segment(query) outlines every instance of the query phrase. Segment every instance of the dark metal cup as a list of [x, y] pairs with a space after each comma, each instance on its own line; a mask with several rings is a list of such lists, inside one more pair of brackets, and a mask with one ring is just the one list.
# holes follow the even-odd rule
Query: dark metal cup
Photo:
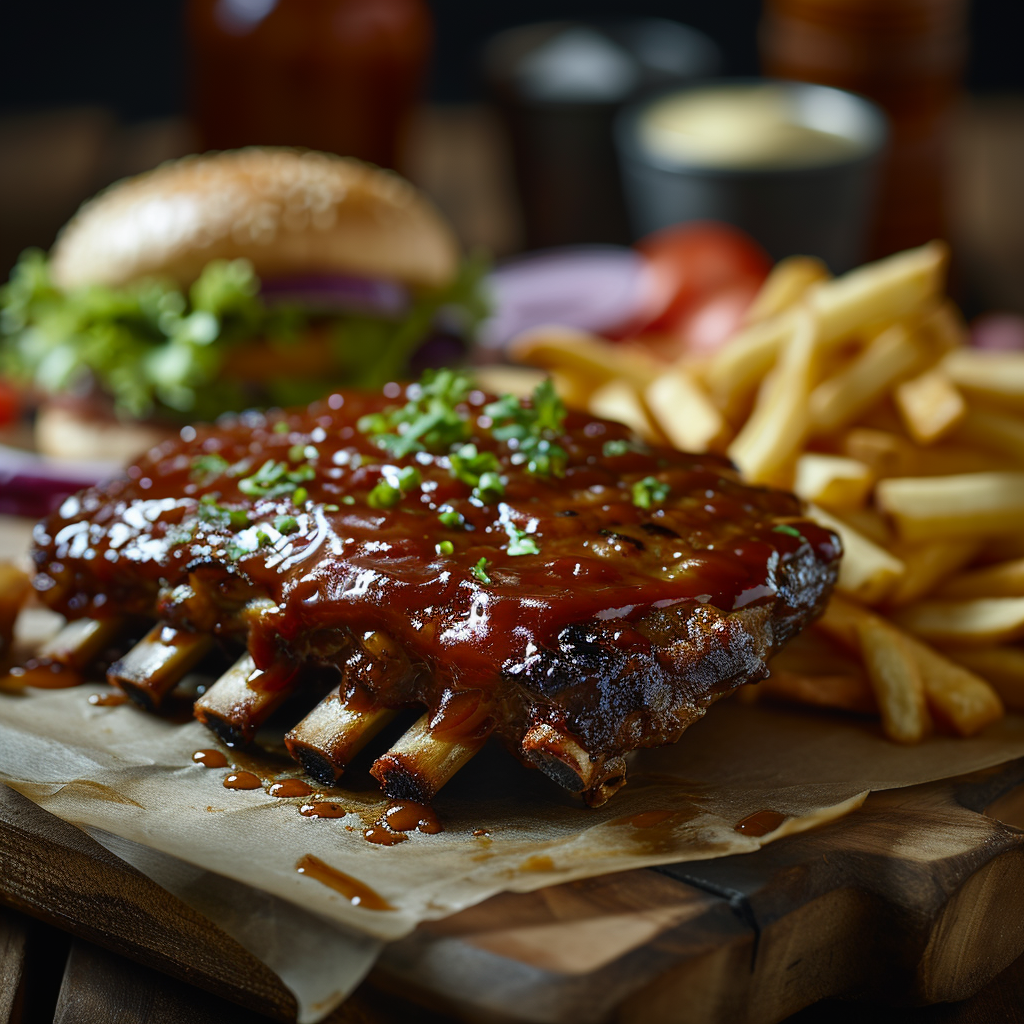
[[[851, 93], [806, 83], [760, 80], [709, 81], [680, 90], [668, 90], [635, 103], [622, 112], [616, 126], [616, 139], [632, 231], [638, 237], [679, 222], [702, 219], [724, 220], [751, 234], [775, 260], [797, 253], [821, 257], [836, 274], [863, 262], [871, 219], [878, 166], [888, 133], [885, 116], [875, 105]], [[833, 137], [837, 145], [808, 160], [783, 152], [772, 161], [742, 163], [681, 151], [660, 143], [651, 128], [651, 111], [666, 98], [724, 89], [749, 90], [752, 86], [779, 89], [794, 125]]]

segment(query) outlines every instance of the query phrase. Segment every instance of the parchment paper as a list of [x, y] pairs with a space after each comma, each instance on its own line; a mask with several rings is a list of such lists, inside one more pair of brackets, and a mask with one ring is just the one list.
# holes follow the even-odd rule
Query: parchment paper
[[[950, 777], [1024, 756], [1024, 718], [1013, 715], [975, 739], [935, 737], [912, 749], [885, 741], [875, 723], [728, 700], [719, 704], [675, 746], [639, 753], [632, 759], [629, 784], [602, 809], [585, 809], [536, 771], [526, 770], [501, 750], [488, 747], [443, 790], [434, 804], [445, 830], [437, 835], [411, 833], [408, 841], [392, 847], [370, 845], [361, 833], [387, 806], [361, 765], [345, 777], [350, 788], [329, 794], [351, 813], [340, 819], [312, 819], [299, 814], [300, 799], [276, 799], [262, 790], [234, 791], [223, 788], [227, 769], [205, 769], [191, 762], [194, 750], [216, 746], [211, 734], [196, 722], [174, 724], [128, 706], [96, 707], [87, 698], [107, 688], [99, 684], [68, 690], [0, 693], [0, 779], [49, 811], [81, 827], [157, 881], [198, 908], [276, 970], [300, 1001], [300, 1021], [317, 1021], [356, 986], [384, 942], [404, 936], [421, 921], [450, 915], [503, 890], [522, 891], [607, 872], [748, 852], [776, 838], [834, 819], [858, 807], [868, 792]], [[369, 886], [395, 909], [370, 911], [296, 870], [307, 853]], [[741, 834], [734, 827], [749, 814], [768, 809], [787, 815], [783, 826], [765, 838]], [[229, 751], [228, 759], [271, 780], [299, 772], [281, 762], [242, 761]], [[651, 810], [671, 812], [653, 827], [637, 827], [636, 814]], [[23, 617], [29, 631], [46, 629], [46, 612]], [[330, 954], [304, 954], [320, 941]]]

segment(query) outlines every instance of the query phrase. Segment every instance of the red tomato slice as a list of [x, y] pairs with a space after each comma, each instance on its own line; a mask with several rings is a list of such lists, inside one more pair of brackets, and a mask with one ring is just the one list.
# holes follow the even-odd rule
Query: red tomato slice
[[663, 307], [644, 328], [648, 331], [676, 334], [697, 308], [719, 292], [737, 288], [753, 294], [767, 276], [772, 264], [766, 253], [745, 233], [727, 224], [709, 221], [696, 221], [671, 227], [648, 236], [637, 243], [636, 248], [647, 258], [656, 278], [660, 281]]

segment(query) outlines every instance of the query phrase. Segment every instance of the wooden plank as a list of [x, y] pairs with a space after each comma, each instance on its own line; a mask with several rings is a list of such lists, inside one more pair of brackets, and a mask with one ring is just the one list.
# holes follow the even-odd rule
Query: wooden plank
[[270, 1024], [271, 1019], [195, 989], [183, 986], [164, 975], [76, 938], [72, 943], [53, 1018], [54, 1024], [82, 1024], [86, 1022], [122, 1022], [134, 1024]]
[[83, 832], [44, 811], [7, 787], [0, 786], [0, 901], [73, 934], [229, 1000], [286, 1022], [295, 1019], [295, 1000], [273, 972], [205, 918], [96, 843]]
[[0, 1024], [22, 1024], [25, 998], [26, 931], [23, 921], [14, 914], [0, 910]]

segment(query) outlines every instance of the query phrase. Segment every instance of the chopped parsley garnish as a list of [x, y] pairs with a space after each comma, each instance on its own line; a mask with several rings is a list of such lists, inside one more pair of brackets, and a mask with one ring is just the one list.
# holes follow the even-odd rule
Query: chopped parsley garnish
[[292, 503], [299, 506], [305, 503], [308, 498], [308, 490], [304, 487], [300, 486], [295, 489], [292, 495]]
[[386, 413], [376, 413], [361, 417], [357, 424], [358, 428], [372, 439], [374, 443], [394, 457], [399, 458], [424, 450], [442, 452], [468, 438], [470, 428], [467, 416], [457, 408], [472, 390], [472, 380], [466, 375], [456, 370], [443, 369], [435, 371], [426, 371], [418, 384], [411, 385], [407, 392], [409, 399], [405, 406]]
[[774, 526], [772, 532], [782, 533], [799, 539], [801, 542], [806, 543], [806, 539], [800, 530], [787, 524], [781, 524]]
[[506, 395], [484, 407], [484, 412], [493, 422], [492, 432], [495, 438], [509, 444], [516, 452], [515, 461], [526, 463], [526, 471], [531, 475], [543, 477], [563, 477], [568, 456], [562, 447], [554, 443], [554, 439], [563, 432], [566, 408], [559, 398], [550, 379], [546, 379], [534, 389], [529, 407], [511, 395]]
[[281, 434], [288, 433], [290, 429], [289, 424], [285, 420], [281, 420], [274, 423], [272, 430], [275, 433]]
[[471, 569], [471, 573], [477, 580], [486, 585], [491, 584], [492, 580], [486, 570], [489, 563], [487, 557], [481, 557], [477, 563]]
[[613, 439], [605, 442], [602, 449], [604, 457], [616, 457], [625, 455], [631, 452], [645, 453], [649, 450], [643, 443], [625, 439]]
[[220, 454], [203, 454], [193, 458], [190, 468], [190, 478], [194, 483], [205, 484], [229, 470], [229, 463]]
[[465, 519], [463, 515], [452, 509], [445, 509], [439, 513], [437, 517], [440, 523], [444, 526], [451, 529], [462, 529], [465, 525]]
[[284, 462], [268, 460], [253, 474], [238, 481], [239, 491], [251, 497], [278, 497], [293, 493], [297, 485], [312, 480], [315, 476], [315, 469], [307, 463], [291, 468]]
[[219, 504], [217, 500], [219, 495], [215, 492], [205, 494], [200, 500], [198, 514], [200, 521], [210, 525], [236, 530], [245, 528], [249, 522], [247, 509], [230, 509]]
[[319, 452], [317, 448], [311, 444], [299, 443], [290, 447], [288, 453], [288, 459], [292, 462], [315, 461], [319, 458]]
[[449, 540], [443, 540], [435, 545], [435, 551], [438, 555], [445, 556], [451, 556], [454, 552], [454, 544]]
[[479, 451], [474, 443], [463, 445], [449, 456], [452, 476], [473, 488], [473, 496], [490, 505], [504, 495], [504, 485], [499, 474], [500, 464], [495, 454], [489, 451]]
[[367, 503], [371, 508], [382, 509], [394, 507], [401, 500], [402, 494], [401, 490], [382, 479], [374, 487], [368, 494]]
[[632, 487], [632, 501], [635, 506], [645, 509], [649, 509], [663, 503], [670, 493], [670, 487], [653, 476], [648, 476], [634, 483]]
[[518, 556], [540, 554], [540, 549], [534, 537], [530, 535], [524, 530], [519, 529], [511, 522], [506, 520], [503, 525], [505, 530], [509, 537], [507, 552], [510, 556]]
[[299, 524], [296, 518], [290, 515], [279, 515], [274, 520], [274, 527], [280, 534], [287, 535], [296, 532], [299, 528]]

